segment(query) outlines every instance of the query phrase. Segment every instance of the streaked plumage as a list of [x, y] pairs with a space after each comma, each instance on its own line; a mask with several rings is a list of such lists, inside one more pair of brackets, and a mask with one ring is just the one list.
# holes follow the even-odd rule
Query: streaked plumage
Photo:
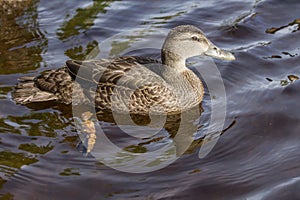
[[55, 100], [67, 104], [78, 104], [91, 102], [95, 102], [95, 106], [100, 110], [111, 110], [119, 112], [128, 112], [138, 114], [147, 114], [149, 111], [157, 113], [165, 112], [170, 113], [176, 113], [193, 107], [197, 105], [202, 101], [203, 95], [203, 86], [199, 78], [190, 70], [185, 65], [185, 60], [190, 57], [204, 54], [223, 59], [233, 60], [234, 56], [230, 53], [219, 49], [210, 42], [199, 29], [193, 26], [185, 25], [176, 27], [170, 31], [162, 48], [162, 63], [156, 60], [131, 56], [121, 57], [113, 59], [107, 59], [80, 61], [67, 61], [65, 66], [59, 69], [46, 71], [34, 78], [23, 78], [16, 88], [13, 97], [16, 102], [22, 104], [52, 100]]

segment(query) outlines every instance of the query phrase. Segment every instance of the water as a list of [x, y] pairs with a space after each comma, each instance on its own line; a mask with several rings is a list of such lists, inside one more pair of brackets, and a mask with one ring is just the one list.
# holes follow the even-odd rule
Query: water
[[[27, 0], [10, 9], [8, 4], [1, 2], [0, 51], [0, 186], [0, 194], [6, 199], [246, 199], [300, 199], [300, 171], [299, 120], [299, 81], [291, 82], [288, 75], [300, 76], [300, 43], [299, 2], [294, 0], [218, 1], [147, 1], [43, 1]], [[143, 174], [131, 174], [118, 171], [107, 167], [92, 157], [83, 155], [76, 146], [80, 141], [70, 112], [70, 108], [55, 104], [51, 105], [45, 104], [28, 107], [17, 105], [12, 101], [10, 94], [19, 77], [26, 75], [35, 75], [44, 70], [58, 68], [68, 59], [83, 59], [104, 40], [118, 33], [136, 32], [137, 36], [116, 45], [115, 54], [124, 52], [136, 42], [141, 40], [151, 43], [158, 41], [165, 36], [162, 30], [182, 24], [191, 24], [201, 28], [216, 45], [234, 52], [237, 60], [233, 62], [215, 61], [224, 81], [227, 99], [227, 113], [224, 127], [229, 127], [220, 138], [211, 152], [203, 159], [197, 158], [201, 140], [196, 140], [186, 153], [171, 165], [160, 170]], [[121, 131], [108, 122], [103, 122], [112, 139], [124, 146], [134, 143], [127, 136], [122, 137]], [[210, 98], [207, 92], [202, 105], [204, 110], [200, 119], [201, 128], [198, 137], [207, 128], [210, 114]], [[159, 49], [146, 49], [141, 51], [135, 51], [135, 55], [147, 55], [159, 58]], [[190, 59], [191, 68], [201, 70], [202, 66], [197, 66], [197, 60]], [[157, 148], [163, 141], [154, 141], [146, 148]], [[152, 31], [152, 39], [145, 33], [136, 30]], [[168, 142], [168, 136], [164, 135], [164, 142]]]

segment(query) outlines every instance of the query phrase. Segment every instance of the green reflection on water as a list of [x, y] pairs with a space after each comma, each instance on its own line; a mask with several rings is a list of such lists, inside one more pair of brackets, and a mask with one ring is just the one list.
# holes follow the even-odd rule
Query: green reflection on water
[[28, 165], [34, 163], [38, 161], [35, 157], [28, 157], [23, 153], [16, 153], [7, 151], [3, 151], [1, 152], [0, 153], [0, 165], [2, 165], [15, 168], [20, 168], [24, 165]]
[[8, 181], [4, 179], [3, 180], [0, 176], [0, 189], [2, 189], [3, 185]]
[[45, 146], [39, 146], [33, 143], [29, 144], [21, 144], [19, 145], [19, 149], [25, 151], [35, 154], [45, 154], [53, 149], [54, 148], [53, 144], [51, 147], [51, 142], [50, 142]]
[[0, 131], [1, 133], [5, 133], [7, 132], [17, 134], [21, 134], [20, 130], [17, 128], [7, 123], [5, 119], [3, 118], [1, 118], [0, 121]]
[[[1, 24], [0, 29], [0, 74], [9, 74], [22, 73], [39, 68], [42, 60], [41, 54], [44, 52], [48, 44], [48, 40], [44, 35], [39, 29], [37, 9], [38, 0], [26, 0], [22, 1], [0, 1], [0, 23]], [[11, 3], [8, 5], [6, 4]]]
[[4, 99], [8, 98], [6, 97], [8, 93], [9, 92], [13, 89], [10, 87], [0, 87], [0, 99]]
[[10, 194], [11, 193], [7, 193], [3, 195], [0, 199], [1, 200], [13, 200], [14, 199], [14, 195]]
[[177, 14], [172, 15], [168, 15], [164, 16], [156, 17], [151, 18], [151, 22], [153, 20], [163, 20], [164, 22], [170, 20], [174, 18], [182, 15], [188, 12], [184, 11], [181, 11], [179, 12], [175, 13]]
[[87, 44], [86, 48], [82, 47], [83, 46], [79, 46], [72, 48], [71, 48], [65, 51], [65, 56], [66, 54], [69, 58], [77, 60], [83, 60], [87, 57], [86, 56], [90, 54], [90, 52], [96, 48], [98, 48], [98, 42], [94, 40]]
[[78, 172], [74, 172], [74, 170], [78, 170], [79, 169], [69, 168], [65, 168], [63, 172], [59, 173], [59, 175], [64, 176], [80, 176], [80, 173]]
[[37, 113], [33, 112], [29, 114], [22, 116], [9, 116], [6, 118], [0, 118], [0, 132], [5, 133], [7, 132], [17, 134], [26, 133], [26, 135], [31, 136], [37, 136], [56, 137], [57, 134], [56, 134], [55, 130], [63, 130], [69, 125], [61, 121], [61, 120], [57, 114], [58, 113], [45, 112], [41, 112]]
[[153, 17], [141, 23], [144, 25], [151, 24], [158, 25], [162, 24], [166, 24], [171, 20], [177, 17], [179, 17], [187, 13], [186, 11], [182, 11], [178, 12], [172, 15], [166, 15], [157, 17]]
[[146, 29], [145, 31], [144, 29], [139, 31], [134, 32], [135, 35], [126, 35], [121, 38], [117, 38], [113, 41], [112, 41], [111, 45], [111, 49], [109, 55], [112, 56], [118, 56], [123, 52], [131, 47], [133, 43], [138, 41], [145, 37], [148, 33], [152, 31]]
[[[79, 8], [76, 10], [76, 14], [70, 19], [66, 19], [62, 26], [57, 32], [57, 34], [60, 40], [64, 40], [72, 36], [79, 35], [82, 31], [87, 30], [93, 26], [94, 25], [94, 21], [99, 13], [104, 13], [106, 12], [105, 8], [110, 5], [110, 1], [104, 1], [94, 0], [92, 5], [88, 6], [84, 8]], [[67, 18], [69, 17], [68, 15]]]
[[145, 146], [137, 145], [131, 145], [129, 146], [124, 148], [125, 151], [128, 151], [134, 153], [145, 153], [147, 152], [147, 148], [143, 147]]

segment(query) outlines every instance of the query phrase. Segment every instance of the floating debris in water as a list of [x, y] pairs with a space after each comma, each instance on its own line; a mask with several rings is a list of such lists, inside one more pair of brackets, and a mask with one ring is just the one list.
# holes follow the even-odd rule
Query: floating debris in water
[[[280, 85], [282, 86], [286, 86], [294, 82], [299, 79], [299, 77], [295, 75], [288, 75], [287, 78], [289, 79], [280, 80]], [[267, 77], [266, 80], [270, 82], [274, 82], [272, 81], [278, 82], [278, 80], [274, 80], [270, 78]]]
[[294, 75], [288, 75], [288, 79], [292, 82], [293, 82], [299, 79], [299, 77]]
[[272, 55], [271, 58], [282, 58], [282, 56], [278, 55]]
[[279, 55], [273, 55], [271, 56], [265, 56], [262, 58], [267, 59], [280, 59], [283, 57]]
[[193, 171], [189, 172], [189, 174], [193, 174], [201, 172], [201, 170], [199, 169], [194, 169]]
[[290, 56], [290, 57], [294, 57], [298, 55], [296, 52], [296, 54], [292, 54], [288, 52], [282, 52], [282, 54]]
[[273, 34], [277, 33], [276, 32], [281, 30], [287, 27], [296, 25], [297, 26], [296, 29], [295, 29], [291, 32], [295, 32], [300, 30], [300, 18], [298, 19], [296, 19], [292, 22], [287, 25], [282, 26], [278, 28], [274, 27], [266, 29], [266, 33]]
[[292, 53], [294, 54], [287, 52], [280, 52], [282, 53], [282, 57], [281, 55], [277, 55], [265, 56], [262, 58], [267, 59], [280, 59], [289, 57], [293, 57], [291, 58], [298, 56], [298, 53]]
[[274, 81], [270, 78], [266, 78], [266, 80], [268, 80], [270, 82]]
[[266, 33], [273, 34], [277, 31], [278, 31], [278, 28], [275, 28], [273, 27], [268, 29], [267, 28]]
[[281, 82], [280, 82], [282, 86], [285, 86], [294, 82], [299, 79], [299, 77], [295, 75], [288, 75], [287, 78], [288, 76], [288, 80], [281, 80]]
[[280, 83], [281, 86], [287, 86], [289, 83], [289, 81], [287, 80], [281, 80]]

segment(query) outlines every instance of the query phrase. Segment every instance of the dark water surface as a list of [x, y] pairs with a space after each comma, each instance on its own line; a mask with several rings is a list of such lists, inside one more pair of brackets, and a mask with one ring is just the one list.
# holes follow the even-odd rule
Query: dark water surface
[[[6, 1], [1, 1], [0, 20], [0, 186], [0, 194], [5, 199], [242, 199], [300, 199], [300, 131], [300, 80], [291, 81], [291, 75], [297, 78], [300, 74], [300, 3], [296, 0], [254, 0], [250, 1], [234, 0], [223, 1], [219, 0], [157, 1], [94, 1], [26, 0], [14, 6]], [[83, 59], [104, 40], [122, 32], [135, 32], [125, 40], [113, 45], [110, 56], [122, 54], [140, 40], [153, 44], [166, 36], [162, 29], [168, 29], [180, 24], [191, 24], [201, 28], [214, 43], [223, 48], [233, 51], [237, 61], [229, 62], [215, 60], [224, 82], [227, 98], [227, 113], [225, 123], [225, 128], [229, 126], [210, 153], [203, 159], [198, 159], [199, 144], [196, 136], [192, 147], [174, 163], [160, 170], [149, 173], [135, 174], [125, 173], [109, 168], [90, 156], [83, 156], [76, 146], [80, 142], [72, 118], [70, 107], [46, 104], [27, 107], [15, 104], [11, 98], [11, 92], [18, 79], [25, 75], [36, 75], [43, 70], [58, 68], [68, 59]], [[210, 111], [210, 96], [206, 93], [202, 106], [204, 110], [200, 120], [203, 130], [208, 126]], [[107, 123], [107, 131], [121, 144], [126, 144], [131, 142], [127, 136], [123, 138], [117, 128]], [[159, 49], [137, 51], [136, 55], [148, 55], [159, 57]], [[145, 145], [143, 150], [161, 145], [152, 141], [152, 145]], [[147, 36], [150, 31], [155, 35], [150, 40]], [[203, 68], [194, 63], [192, 68]]]

